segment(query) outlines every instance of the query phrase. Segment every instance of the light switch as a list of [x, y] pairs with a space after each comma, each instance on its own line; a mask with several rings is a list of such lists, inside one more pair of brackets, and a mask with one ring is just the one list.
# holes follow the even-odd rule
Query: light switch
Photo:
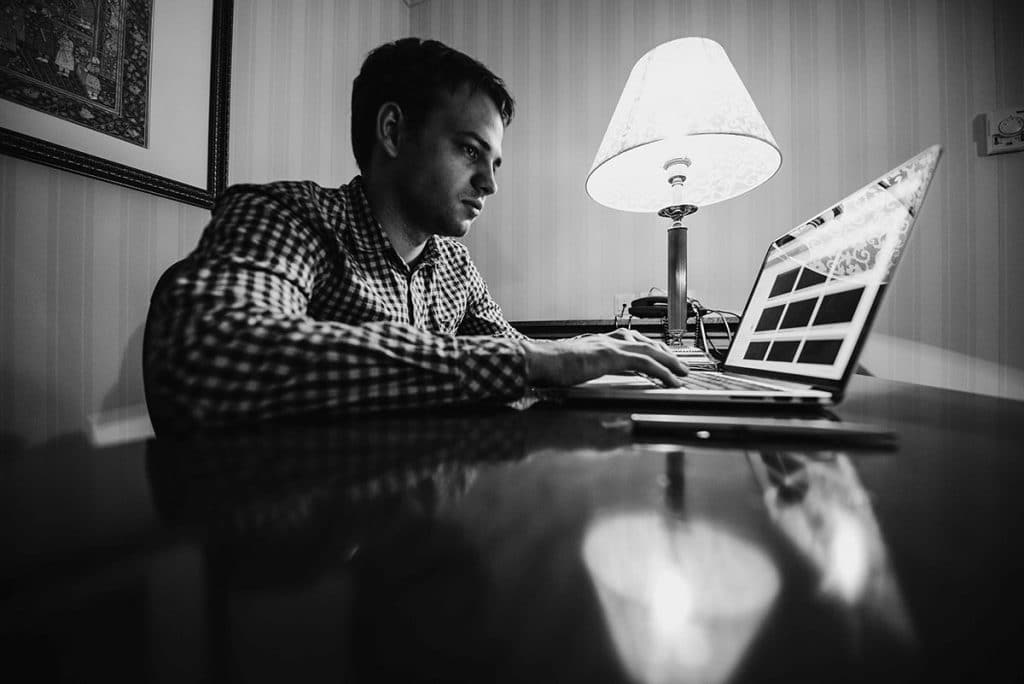
[[986, 114], [986, 147], [988, 155], [1024, 150], [1024, 107], [1019, 107], [994, 111]]

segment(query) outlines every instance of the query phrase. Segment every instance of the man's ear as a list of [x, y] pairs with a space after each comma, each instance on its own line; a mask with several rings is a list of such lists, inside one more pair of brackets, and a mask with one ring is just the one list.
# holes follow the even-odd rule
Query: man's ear
[[404, 117], [400, 106], [394, 102], [385, 102], [379, 109], [377, 115], [375, 133], [378, 142], [388, 157], [393, 159], [398, 156], [404, 125]]

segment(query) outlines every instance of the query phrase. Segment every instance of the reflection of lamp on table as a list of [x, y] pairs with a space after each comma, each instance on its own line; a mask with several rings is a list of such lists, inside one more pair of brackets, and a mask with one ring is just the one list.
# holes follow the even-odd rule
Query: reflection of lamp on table
[[687, 312], [686, 228], [682, 219], [701, 207], [735, 197], [767, 181], [781, 166], [781, 155], [772, 135], [720, 44], [707, 38], [691, 37], [669, 41], [649, 51], [634, 66], [600, 145], [586, 184], [588, 194], [600, 204], [624, 211], [655, 212], [673, 221], [668, 234], [668, 328], [670, 341], [679, 342], [685, 332]]
[[615, 651], [631, 680], [651, 684], [694, 681], [721, 684], [729, 683], [771, 611], [782, 585], [779, 571], [769, 553], [715, 521], [699, 519], [685, 521], [641, 510], [599, 514], [587, 524], [581, 550], [583, 563], [594, 586]]

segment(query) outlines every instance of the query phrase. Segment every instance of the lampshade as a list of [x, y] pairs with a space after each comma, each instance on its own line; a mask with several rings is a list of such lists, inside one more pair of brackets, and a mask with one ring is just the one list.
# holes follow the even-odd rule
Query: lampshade
[[[655, 212], [671, 205], [686, 204], [704, 206], [735, 197], [770, 179], [781, 165], [781, 154], [773, 137], [722, 46], [708, 38], [688, 37], [664, 43], [645, 54], [635, 65], [627, 81], [597, 153], [586, 183], [587, 192], [596, 202], [615, 209], [638, 212]], [[667, 176], [681, 172], [687, 179], [674, 193]], [[665, 171], [673, 160], [685, 160], [689, 164]]]

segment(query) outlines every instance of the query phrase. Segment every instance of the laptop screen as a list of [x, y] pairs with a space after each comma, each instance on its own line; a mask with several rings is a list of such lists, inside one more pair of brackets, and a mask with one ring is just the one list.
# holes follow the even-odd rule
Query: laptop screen
[[934, 145], [771, 243], [728, 354], [725, 368], [781, 375], [813, 383], [824, 380], [833, 385], [845, 378], [854, 364], [884, 291], [900, 260], [941, 153], [941, 147]]

